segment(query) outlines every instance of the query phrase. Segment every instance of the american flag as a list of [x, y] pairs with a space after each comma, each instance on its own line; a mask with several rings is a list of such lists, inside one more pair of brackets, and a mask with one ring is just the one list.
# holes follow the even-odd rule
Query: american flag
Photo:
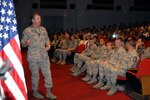
[[6, 73], [8, 77], [5, 81], [0, 79], [0, 86], [3, 91], [4, 91], [4, 96], [5, 94], [6, 98], [13, 100], [27, 100], [27, 90], [25, 81], [24, 72], [22, 64], [22, 56], [20, 51], [21, 51], [20, 47], [20, 43], [18, 34], [17, 29], [17, 24], [15, 12], [13, 0], [0, 0], [0, 66], [2, 65], [4, 61], [9, 60], [10, 60], [11, 64], [14, 69], [12, 73], [6, 72], [8, 73]]

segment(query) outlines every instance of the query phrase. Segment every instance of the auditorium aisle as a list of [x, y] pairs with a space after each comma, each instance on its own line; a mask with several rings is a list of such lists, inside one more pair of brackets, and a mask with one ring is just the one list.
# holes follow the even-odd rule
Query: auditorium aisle
[[[70, 70], [69, 72], [69, 68], [71, 68], [71, 65], [58, 65], [51, 63], [51, 67], [53, 82], [54, 85], [52, 91], [56, 96], [57, 94], [57, 100], [101, 100], [99, 99], [104, 100], [131, 100], [131, 98], [127, 96], [124, 92], [118, 92], [113, 96], [108, 96], [106, 95], [107, 91], [103, 91], [99, 89], [95, 90], [96, 89], [92, 89], [92, 85], [89, 85], [82, 81], [81, 78], [84, 76], [80, 76], [76, 77], [72, 76]], [[25, 74], [26, 81], [28, 92], [28, 96], [29, 100], [37, 100], [39, 99], [35, 99], [32, 95], [31, 86], [31, 72], [29, 70], [28, 64], [26, 58], [26, 52], [23, 52], [23, 63]], [[45, 95], [46, 91], [46, 89], [44, 87], [44, 81], [40, 71], [40, 80], [39, 89], [41, 93]], [[43, 100], [47, 100], [46, 98]]]

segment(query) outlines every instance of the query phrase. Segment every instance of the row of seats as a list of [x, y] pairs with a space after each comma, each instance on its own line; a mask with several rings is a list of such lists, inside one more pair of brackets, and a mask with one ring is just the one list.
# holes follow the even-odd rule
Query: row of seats
[[[150, 95], [150, 59], [143, 59], [141, 62], [139, 59], [139, 61], [136, 68], [135, 68], [128, 70], [127, 74], [126, 72], [126, 77], [118, 76], [118, 80], [117, 78], [118, 81], [122, 80], [120, 81], [125, 81], [126, 85], [126, 89], [128, 92], [127, 88], [129, 87], [136, 91], [138, 93], [144, 96]], [[72, 51], [72, 56], [70, 56], [71, 58], [71, 62], [73, 65], [73, 58], [75, 53], [80, 53], [85, 50], [86, 46], [84, 45], [79, 45], [75, 51], [73, 53]], [[69, 59], [70, 61], [70, 58]]]

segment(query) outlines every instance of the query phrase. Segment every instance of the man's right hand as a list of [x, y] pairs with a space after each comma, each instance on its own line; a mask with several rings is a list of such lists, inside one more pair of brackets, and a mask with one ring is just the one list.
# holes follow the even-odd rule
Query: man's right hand
[[27, 40], [26, 43], [27, 46], [31, 45], [31, 41], [29, 40]]

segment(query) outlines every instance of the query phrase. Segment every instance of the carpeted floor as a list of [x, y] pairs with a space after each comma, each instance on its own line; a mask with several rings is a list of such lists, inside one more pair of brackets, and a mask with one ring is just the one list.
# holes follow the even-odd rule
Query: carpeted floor
[[[92, 85], [89, 85], [82, 81], [81, 78], [85, 76], [80, 76], [76, 77], [72, 76], [70, 70], [69, 72], [69, 67], [70, 69], [72, 65], [58, 65], [51, 63], [51, 67], [53, 83], [54, 85], [52, 89], [52, 92], [57, 96], [57, 100], [130, 100], [132, 99], [123, 92], [118, 91], [115, 95], [111, 96], [108, 96], [106, 95], [107, 91], [103, 91], [99, 89], [96, 89], [96, 90], [92, 88]], [[23, 63], [25, 74], [26, 81], [28, 92], [28, 96], [29, 100], [37, 100], [39, 99], [35, 99], [32, 95], [31, 82], [31, 72], [30, 72], [26, 58], [26, 52], [24, 51], [22, 52], [23, 56]], [[43, 94], [45, 95], [46, 91], [46, 89], [44, 87], [44, 82], [42, 74], [40, 74], [40, 78], [39, 91]], [[47, 100], [46, 98], [43, 100]]]

